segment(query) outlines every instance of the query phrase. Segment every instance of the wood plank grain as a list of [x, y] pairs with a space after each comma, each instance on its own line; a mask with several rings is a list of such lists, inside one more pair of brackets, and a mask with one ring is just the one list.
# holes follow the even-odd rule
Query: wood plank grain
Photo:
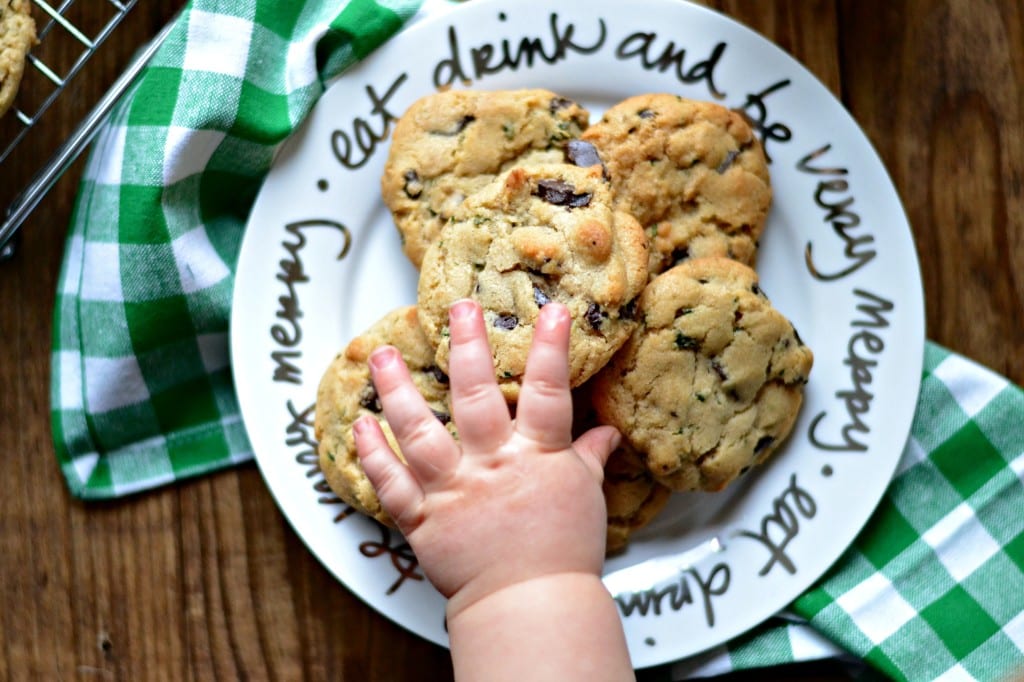
[[[23, 227], [16, 259], [0, 265], [0, 330], [6, 357], [0, 364], [0, 473], [6, 486], [0, 502], [0, 679], [112, 679], [119, 671], [145, 669], [148, 655], [161, 662], [147, 673], [161, 668], [168, 680], [176, 673], [175, 659], [184, 659], [179, 637], [160, 638], [171, 583], [145, 565], [175, 555], [167, 536], [152, 532], [174, 521], [173, 495], [158, 495], [120, 504], [116, 509], [76, 502], [67, 493], [52, 449], [49, 416], [49, 352], [54, 292], [66, 230], [84, 159], [73, 165]], [[61, 98], [68, 103], [90, 106], [106, 89], [129, 60], [141, 36], [153, 35], [176, 10], [179, 3], [139, 3], [96, 60]], [[32, 159], [55, 147], [69, 134], [84, 111], [55, 106], [25, 144], [0, 168], [0, 180], [5, 188], [22, 187]], [[82, 46], [48, 39], [46, 59], [61, 64], [74, 60]], [[109, 16], [110, 9], [78, 3], [98, 15]]]
[[1024, 78], [1024, 40], [1020, 3], [965, 0], [880, 2], [841, 2], [843, 81], [849, 107], [875, 145], [893, 177], [913, 227], [924, 279], [928, 337], [974, 359], [1024, 384], [1024, 322], [1024, 114], [1020, 88]]
[[769, 3], [755, 2], [748, 0], [709, 0], [706, 4], [752, 29], [787, 52], [810, 70], [835, 96], [840, 97], [840, 68], [837, 35], [838, 29], [835, 3], [830, 0], [787, 0]]
[[[451, 664], [447, 650], [411, 634], [370, 608], [351, 592], [339, 586], [338, 581], [321, 566], [297, 536], [291, 535], [288, 539], [289, 572], [303, 639], [302, 646], [305, 680], [325, 680], [404, 679], [413, 674], [421, 674], [432, 680], [447, 680], [452, 678]], [[390, 570], [385, 565], [380, 570]]]

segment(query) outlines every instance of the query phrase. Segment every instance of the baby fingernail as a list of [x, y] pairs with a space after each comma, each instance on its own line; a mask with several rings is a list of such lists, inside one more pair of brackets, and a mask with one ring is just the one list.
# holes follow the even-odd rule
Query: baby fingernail
[[475, 305], [471, 299], [462, 299], [452, 304], [449, 309], [449, 316], [451, 320], [461, 320], [470, 317], [473, 313]]
[[622, 437], [621, 432], [616, 429], [609, 435], [609, 450], [612, 451], [616, 450], [622, 443]]
[[366, 421], [367, 417], [359, 417], [353, 424], [353, 431], [354, 435], [357, 439], [361, 436], [365, 434], [367, 426]]
[[548, 331], [553, 330], [568, 317], [568, 310], [563, 304], [552, 303], [544, 306], [541, 310], [541, 318], [539, 321], [543, 328]]
[[373, 351], [369, 358], [369, 363], [373, 369], [381, 370], [396, 363], [398, 358], [398, 352], [395, 348], [388, 346], [383, 346]]

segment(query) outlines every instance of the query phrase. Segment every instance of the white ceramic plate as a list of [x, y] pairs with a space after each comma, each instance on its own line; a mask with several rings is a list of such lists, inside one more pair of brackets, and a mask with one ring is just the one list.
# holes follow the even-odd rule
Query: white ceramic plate
[[713, 12], [674, 0], [570, 2], [479, 0], [410, 27], [329, 89], [301, 130], [283, 147], [253, 209], [238, 264], [231, 332], [232, 359], [242, 414], [261, 470], [285, 516], [314, 553], [347, 587], [379, 611], [419, 635], [445, 645], [443, 599], [425, 582], [401, 536], [352, 514], [324, 488], [314, 452], [312, 417], [318, 379], [336, 352], [389, 309], [415, 301], [417, 273], [405, 258], [378, 189], [392, 122], [415, 99], [445, 84], [491, 89], [545, 87], [587, 105], [595, 121], [611, 104], [637, 93], [666, 91], [743, 110], [757, 125], [769, 156], [775, 197], [757, 265], [765, 288], [776, 306], [791, 319], [816, 356], [803, 410], [790, 440], [769, 464], [718, 495], [678, 495], [654, 524], [637, 534], [627, 553], [608, 561], [606, 583], [617, 597], [635, 666], [644, 667], [685, 657], [726, 641], [782, 609], [811, 585], [847, 548], [875, 508], [897, 464], [909, 431], [918, 391], [924, 341], [922, 286], [911, 234], [895, 190], [868, 140], [834, 97], [796, 61], [753, 32]]

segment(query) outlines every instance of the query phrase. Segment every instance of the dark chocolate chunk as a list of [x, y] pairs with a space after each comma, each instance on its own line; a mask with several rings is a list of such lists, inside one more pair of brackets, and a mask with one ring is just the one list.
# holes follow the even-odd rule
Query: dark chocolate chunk
[[570, 140], [565, 149], [565, 155], [568, 162], [580, 167], [587, 167], [595, 165], [602, 165], [602, 161], [596, 148], [593, 144], [582, 140]]
[[535, 302], [539, 308], [551, 302], [551, 300], [548, 295], [544, 292], [535, 284], [533, 287], [533, 294]]
[[650, 109], [643, 109], [637, 112], [638, 116], [643, 119], [650, 119], [654, 118], [657, 113]]
[[588, 206], [592, 197], [592, 193], [575, 194], [575, 187], [564, 181], [553, 179], [545, 179], [538, 182], [537, 190], [533, 193], [545, 202], [555, 205], [573, 208]]
[[728, 380], [728, 376], [723, 367], [717, 360], [711, 360], [711, 366], [713, 370], [719, 378], [723, 381]]
[[775, 438], [771, 436], [764, 436], [759, 439], [755, 445], [754, 450], [754, 454], [758, 454], [766, 448], [773, 444], [775, 440]]
[[446, 425], [451, 422], [451, 416], [447, 413], [446, 413], [431, 409], [432, 412], [441, 424]]
[[375, 413], [382, 413], [382, 407], [375, 387], [372, 381], [365, 386], [360, 395], [360, 405], [365, 408]]
[[447, 374], [436, 365], [432, 365], [424, 370], [424, 372], [431, 374], [436, 381], [442, 384], [449, 384], [449, 378]]
[[492, 325], [496, 328], [507, 330], [511, 330], [517, 327], [519, 322], [517, 316], [509, 314], [500, 314], [494, 318]]
[[405, 194], [411, 199], [415, 199], [419, 198], [423, 190], [423, 185], [418, 174], [415, 170], [411, 169], [405, 172], [403, 176], [405, 181], [403, 187]]
[[592, 328], [596, 331], [600, 330], [604, 320], [608, 318], [608, 313], [603, 310], [599, 304], [595, 303], [591, 303], [585, 313], [585, 318]]
[[620, 308], [619, 313], [620, 318], [628, 320], [636, 320], [636, 318], [638, 307], [638, 303], [637, 299], [633, 299]]
[[573, 106], [575, 102], [567, 98], [558, 96], [560, 97], [555, 97], [550, 101], [549, 108], [550, 112], [553, 114], [559, 111]]

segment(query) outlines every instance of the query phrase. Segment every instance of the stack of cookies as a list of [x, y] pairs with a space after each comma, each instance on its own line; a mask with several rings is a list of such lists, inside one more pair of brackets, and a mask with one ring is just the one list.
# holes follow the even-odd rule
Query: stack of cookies
[[565, 304], [573, 315], [568, 361], [581, 423], [615, 425], [624, 435], [623, 445], [608, 461], [604, 487], [609, 514], [608, 551], [621, 551], [634, 531], [654, 519], [673, 491], [719, 490], [776, 450], [792, 429], [812, 362], [812, 353], [760, 289], [753, 265], [771, 199], [767, 165], [758, 139], [742, 116], [717, 105], [664, 94], [641, 95], [616, 104], [593, 126], [583, 107], [548, 90], [447, 91], [418, 100], [397, 122], [382, 182], [383, 199], [395, 218], [406, 256], [420, 269], [417, 306], [395, 310], [350, 343], [327, 370], [319, 389], [316, 418], [321, 464], [331, 489], [358, 511], [390, 524], [358, 463], [350, 427], [361, 414], [375, 414], [390, 435], [365, 364], [370, 350], [385, 343], [399, 348], [430, 407], [453, 432], [447, 390], [449, 348], [446, 311], [453, 301], [473, 297], [483, 308], [499, 386], [511, 405], [516, 402], [539, 309], [553, 300]]

